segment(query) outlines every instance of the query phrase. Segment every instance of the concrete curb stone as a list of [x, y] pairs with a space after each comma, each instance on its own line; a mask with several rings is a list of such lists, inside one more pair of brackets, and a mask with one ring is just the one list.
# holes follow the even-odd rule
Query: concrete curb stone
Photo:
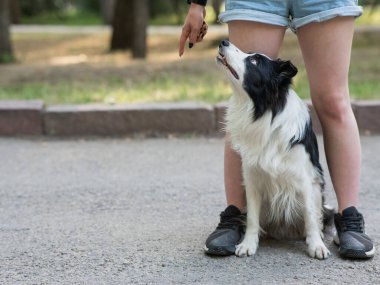
[[[157, 135], [177, 133], [214, 134], [223, 134], [225, 112], [227, 107], [227, 102], [221, 102], [213, 105], [197, 102], [133, 104], [119, 104], [115, 105], [99, 104], [65, 105], [56, 105], [44, 107], [44, 102], [40, 100], [0, 100], [0, 135], [10, 136], [15, 135], [34, 135], [67, 136], [93, 135], [104, 136], [137, 134], [142, 133], [148, 135]], [[352, 106], [360, 131], [366, 134], [380, 133], [380, 100], [374, 101], [353, 101]], [[310, 100], [304, 100], [310, 110], [313, 122], [313, 128], [318, 135], [322, 133], [321, 125]]]
[[185, 102], [179, 103], [132, 104], [109, 105], [97, 104], [75, 105], [63, 105], [47, 107], [44, 115], [45, 131], [47, 135], [69, 136], [74, 135], [119, 135], [135, 133], [161, 134], [164, 133], [190, 133], [192, 132], [205, 134], [214, 132], [215, 128], [214, 117], [214, 112], [212, 106], [203, 103]]
[[43, 134], [43, 121], [42, 119], [44, 107], [44, 102], [40, 100], [0, 100], [0, 135], [39, 135]]
[[215, 119], [216, 132], [220, 134], [224, 134], [224, 129], [225, 125], [224, 120], [226, 113], [228, 102], [221, 102], [214, 105]]
[[355, 114], [358, 124], [359, 130], [365, 133], [380, 133], [380, 100], [373, 101], [355, 101]]

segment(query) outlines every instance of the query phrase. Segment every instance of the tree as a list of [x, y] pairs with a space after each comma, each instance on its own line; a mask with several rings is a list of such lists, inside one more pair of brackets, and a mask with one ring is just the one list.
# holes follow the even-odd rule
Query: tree
[[147, 36], [148, 10], [148, 0], [132, 0], [128, 1], [122, 0], [117, 0], [116, 2], [113, 23], [113, 30], [111, 42], [111, 51], [132, 49], [133, 58], [143, 58], [146, 56], [147, 48], [146, 40]]
[[13, 60], [13, 54], [10, 33], [10, 5], [9, 0], [0, 0], [0, 63], [4, 62], [8, 62]]
[[148, 0], [134, 0], [134, 15], [133, 28], [132, 51], [133, 57], [138, 58], [145, 58], [147, 51], [147, 34], [148, 12], [149, 14], [148, 7]]
[[10, 15], [11, 23], [14, 24], [18, 24], [20, 23], [21, 11], [20, 6], [18, 0], [10, 0]]
[[121, 0], [117, 0], [116, 2], [113, 21], [112, 23], [113, 29], [112, 37], [111, 42], [111, 50], [126, 50], [132, 47], [133, 27], [133, 12], [134, 0], [128, 1]]
[[104, 23], [108, 25], [112, 24], [115, 8], [115, 0], [100, 0], [100, 4], [101, 12]]

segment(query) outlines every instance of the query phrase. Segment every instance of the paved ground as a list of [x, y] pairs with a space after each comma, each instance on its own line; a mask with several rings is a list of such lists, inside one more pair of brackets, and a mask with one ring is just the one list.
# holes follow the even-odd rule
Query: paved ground
[[[326, 242], [333, 255], [326, 261], [313, 260], [307, 257], [303, 241], [262, 241], [256, 256], [249, 258], [211, 258], [204, 255], [202, 249], [204, 240], [217, 223], [219, 213], [224, 206], [222, 175], [223, 144], [221, 138], [143, 139], [86, 139], [54, 140], [45, 138], [31, 139], [2, 138], [0, 142], [0, 284], [246, 284], [380, 284], [380, 254], [370, 261], [350, 261], [340, 259], [330, 237]], [[376, 240], [376, 246], [380, 249], [379, 209], [380, 187], [380, 137], [362, 137], [364, 162], [362, 181], [361, 209], [366, 217], [368, 233]], [[330, 187], [329, 196], [333, 198]]]

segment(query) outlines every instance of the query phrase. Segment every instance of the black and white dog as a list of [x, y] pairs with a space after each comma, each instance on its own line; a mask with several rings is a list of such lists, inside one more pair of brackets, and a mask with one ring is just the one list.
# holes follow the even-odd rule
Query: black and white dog
[[306, 105], [291, 88], [291, 79], [297, 74], [297, 69], [290, 61], [274, 60], [263, 54], [255, 53], [244, 53], [228, 41], [221, 41], [217, 61], [227, 73], [232, 85], [234, 94], [230, 99], [226, 116], [226, 131], [230, 133], [232, 146], [242, 156], [243, 176], [247, 199], [247, 226], [244, 239], [236, 248], [236, 256], [248, 256], [256, 253], [260, 234], [266, 234], [275, 238], [306, 238], [309, 256], [320, 259], [326, 259], [330, 254], [322, 240], [323, 236], [324, 216], [332, 217], [333, 210], [323, 204], [324, 176], [319, 160], [319, 155], [316, 137], [312, 129], [311, 119]]

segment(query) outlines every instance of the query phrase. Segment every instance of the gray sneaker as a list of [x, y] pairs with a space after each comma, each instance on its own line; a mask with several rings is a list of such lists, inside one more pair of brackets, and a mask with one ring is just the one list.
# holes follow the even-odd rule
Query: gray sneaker
[[362, 214], [359, 213], [355, 207], [350, 207], [343, 210], [342, 214], [335, 214], [334, 219], [335, 225], [337, 230], [337, 234], [334, 238], [334, 242], [339, 246], [339, 252], [342, 257], [356, 259], [364, 259], [373, 257], [375, 253], [375, 248], [370, 238], [365, 234], [364, 221]]
[[236, 249], [236, 245], [240, 243], [244, 236], [245, 229], [246, 215], [242, 214], [238, 208], [230, 204], [220, 215], [220, 222], [215, 230], [209, 236], [206, 241], [204, 249], [205, 253], [209, 255], [215, 255], [224, 256], [233, 255]]

